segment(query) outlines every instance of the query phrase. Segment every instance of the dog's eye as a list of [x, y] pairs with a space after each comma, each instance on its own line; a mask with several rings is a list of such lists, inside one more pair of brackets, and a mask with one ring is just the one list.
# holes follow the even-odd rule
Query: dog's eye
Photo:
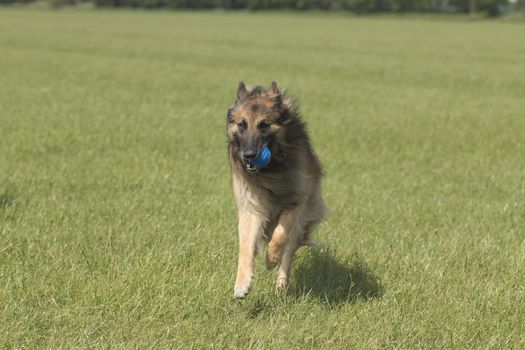
[[234, 122], [234, 119], [232, 115], [228, 114], [227, 118], [227, 122], [230, 124]]
[[264, 120], [260, 122], [259, 121], [258, 128], [259, 129], [263, 130], [269, 127], [270, 125], [270, 123]]
[[247, 123], [244, 119], [239, 123], [238, 124], [238, 128], [242, 131], [244, 131], [247, 127]]

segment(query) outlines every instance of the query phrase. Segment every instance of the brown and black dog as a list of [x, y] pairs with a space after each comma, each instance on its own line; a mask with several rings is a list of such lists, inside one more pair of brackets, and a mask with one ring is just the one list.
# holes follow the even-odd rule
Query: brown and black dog
[[[322, 168], [309, 140], [304, 122], [302, 121], [292, 98], [281, 92], [274, 81], [268, 89], [260, 87], [249, 89], [240, 81], [237, 91], [237, 101], [227, 112], [227, 128], [229, 161], [233, 182], [233, 191], [238, 213], [239, 247], [238, 268], [234, 291], [235, 298], [244, 298], [251, 289], [256, 254], [263, 241], [269, 242], [265, 262], [269, 269], [279, 265], [276, 288], [279, 294], [285, 290], [293, 257], [299, 247], [308, 243], [310, 234], [325, 215], [326, 209], [321, 194]], [[254, 165], [253, 160], [257, 158], [266, 147], [271, 153], [271, 161], [264, 166]]]

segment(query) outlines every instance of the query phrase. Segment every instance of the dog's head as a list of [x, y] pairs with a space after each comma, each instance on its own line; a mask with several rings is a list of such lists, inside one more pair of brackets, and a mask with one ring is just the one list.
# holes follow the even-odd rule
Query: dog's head
[[233, 107], [228, 109], [227, 118], [227, 131], [230, 151], [234, 153], [246, 168], [250, 172], [255, 172], [259, 169], [251, 165], [250, 161], [258, 157], [266, 145], [273, 152], [276, 144], [283, 140], [286, 126], [293, 120], [293, 112], [289, 100], [283, 95], [275, 82], [272, 82], [268, 89], [256, 87], [249, 90], [241, 80], [237, 90], [237, 99]]

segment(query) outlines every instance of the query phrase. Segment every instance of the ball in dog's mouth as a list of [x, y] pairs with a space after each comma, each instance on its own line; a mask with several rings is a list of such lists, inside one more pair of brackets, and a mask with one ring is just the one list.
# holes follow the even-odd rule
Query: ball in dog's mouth
[[248, 161], [246, 164], [246, 168], [248, 172], [253, 174], [253, 173], [257, 172], [260, 168], [262, 168], [266, 166], [270, 163], [271, 159], [271, 153], [270, 149], [266, 146], [264, 146], [262, 150], [258, 155], [257, 157], [253, 159]]

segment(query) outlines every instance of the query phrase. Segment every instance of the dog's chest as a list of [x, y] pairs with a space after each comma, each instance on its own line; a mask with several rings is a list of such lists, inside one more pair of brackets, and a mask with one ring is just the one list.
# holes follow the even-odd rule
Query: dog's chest
[[266, 176], [260, 174], [244, 182], [244, 187], [242, 193], [252, 206], [263, 207], [266, 212], [273, 211], [277, 209], [291, 208], [297, 205], [300, 200], [300, 193], [299, 182], [291, 176]]

